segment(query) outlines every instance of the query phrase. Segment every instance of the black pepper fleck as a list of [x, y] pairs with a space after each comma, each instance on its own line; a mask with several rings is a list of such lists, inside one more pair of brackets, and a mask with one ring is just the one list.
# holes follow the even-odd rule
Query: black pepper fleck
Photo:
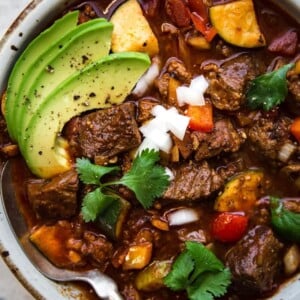
[[11, 50], [16, 51], [18, 51], [18, 47], [14, 46], [16, 45], [11, 45]]
[[3, 251], [1, 254], [2, 257], [5, 258], [9, 256], [9, 252], [7, 251]]

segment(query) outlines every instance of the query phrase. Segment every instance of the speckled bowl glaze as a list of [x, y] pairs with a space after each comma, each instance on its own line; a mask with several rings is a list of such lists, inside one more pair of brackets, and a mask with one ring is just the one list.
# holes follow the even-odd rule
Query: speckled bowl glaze
[[[2, 195], [0, 195], [0, 251], [4, 260], [16, 277], [33, 296], [38, 299], [60, 300], [73, 299], [85, 299], [78, 288], [70, 284], [58, 284], [49, 280], [36, 270], [21, 248], [11, 228], [4, 209], [2, 201]], [[52, 19], [54, 19], [68, 5], [75, 1], [51, 0], [35, 0], [28, 5], [8, 30], [0, 42], [0, 68], [1, 72], [0, 81], [0, 93], [2, 93], [6, 86], [8, 76], [17, 57], [35, 35], [46, 27]], [[296, 300], [300, 299], [300, 273], [288, 282], [284, 284], [278, 293], [271, 298], [274, 300]], [[300, 0], [286, 0], [287, 4], [283, 7], [300, 21]], [[284, 2], [284, 0], [280, 0], [277, 2]]]

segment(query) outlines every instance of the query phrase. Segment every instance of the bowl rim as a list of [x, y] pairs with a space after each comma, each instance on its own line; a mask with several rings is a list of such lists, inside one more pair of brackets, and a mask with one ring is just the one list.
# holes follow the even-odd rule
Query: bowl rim
[[[12, 230], [8, 221], [2, 199], [2, 194], [0, 194], [0, 251], [2, 259], [16, 278], [33, 297], [37, 299], [55, 299], [59, 300], [76, 299], [80, 298], [80, 290], [70, 283], [56, 283], [46, 278], [34, 267], [21, 248]], [[0, 94], [6, 89], [8, 75], [13, 67], [14, 62], [21, 53], [27, 43], [39, 32], [49, 24], [49, 20], [53, 19], [57, 16], [57, 12], [61, 11], [76, 0], [69, 0], [65, 1], [57, 0], [33, 0], [27, 5], [0, 39], [0, 69], [4, 75], [0, 76]], [[300, 296], [300, 273], [282, 285], [279, 291], [269, 299], [276, 300], [297, 300]], [[286, 12], [288, 6], [294, 14], [292, 7], [300, 6], [299, 0], [284, 0], [289, 3], [285, 7]]]

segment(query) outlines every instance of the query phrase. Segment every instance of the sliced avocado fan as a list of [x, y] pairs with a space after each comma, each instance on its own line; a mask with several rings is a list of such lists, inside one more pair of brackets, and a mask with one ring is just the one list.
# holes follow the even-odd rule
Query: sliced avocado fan
[[83, 112], [94, 109], [107, 108], [113, 105], [122, 103], [133, 88], [138, 80], [144, 73], [150, 65], [150, 60], [147, 54], [135, 52], [123, 52], [105, 56], [95, 63], [89, 65], [82, 70], [78, 71], [63, 82], [48, 96], [38, 108], [28, 124], [24, 131], [25, 135], [19, 144], [21, 152], [25, 159], [30, 169], [35, 175], [45, 178], [49, 178], [66, 171], [72, 167], [72, 163], [61, 141], [60, 134], [65, 124], [73, 117]]
[[[84, 66], [96, 61], [102, 57], [108, 55], [110, 50], [112, 30], [113, 28], [112, 24], [103, 19], [95, 19], [80, 25], [70, 32], [70, 37], [64, 38], [61, 42], [62, 50], [58, 51], [57, 55], [53, 58], [53, 49], [48, 50], [42, 65], [37, 68], [33, 66], [29, 72], [36, 75], [33, 84], [25, 83], [27, 89], [26, 93], [21, 95], [26, 100], [19, 99], [20, 103], [15, 115], [15, 132], [18, 142], [24, 135], [24, 130], [37, 109], [53, 90], [66, 79], [77, 71], [83, 69]], [[64, 42], [69, 39], [67, 43]]]
[[[14, 118], [15, 114], [14, 113], [17, 106], [17, 99], [19, 94], [19, 90], [21, 85], [28, 75], [28, 71], [38, 58], [42, 57], [44, 53], [49, 49], [50, 45], [54, 44], [63, 36], [68, 34], [72, 29], [76, 27], [77, 22], [79, 13], [78, 11], [74, 11], [65, 15], [63, 18], [57, 20], [52, 26], [45, 30], [34, 39], [27, 47], [22, 53], [15, 64], [8, 81], [5, 104], [5, 117], [7, 122], [8, 130], [12, 139], [17, 140], [13, 134]], [[63, 32], [63, 34], [58, 35], [57, 32]]]

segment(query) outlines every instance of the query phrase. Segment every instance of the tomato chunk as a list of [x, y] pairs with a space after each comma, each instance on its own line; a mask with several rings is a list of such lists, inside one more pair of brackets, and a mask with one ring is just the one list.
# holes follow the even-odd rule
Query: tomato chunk
[[212, 104], [208, 103], [202, 106], [197, 106], [189, 105], [187, 109], [186, 114], [190, 119], [189, 127], [190, 129], [204, 132], [208, 132], [212, 131], [214, 126], [213, 123], [213, 113]]
[[247, 228], [248, 222], [248, 217], [244, 215], [235, 213], [223, 212], [225, 213], [218, 214], [216, 218], [213, 220], [212, 227], [212, 233], [214, 238], [219, 241], [224, 242], [235, 242], [239, 240], [244, 234]]

